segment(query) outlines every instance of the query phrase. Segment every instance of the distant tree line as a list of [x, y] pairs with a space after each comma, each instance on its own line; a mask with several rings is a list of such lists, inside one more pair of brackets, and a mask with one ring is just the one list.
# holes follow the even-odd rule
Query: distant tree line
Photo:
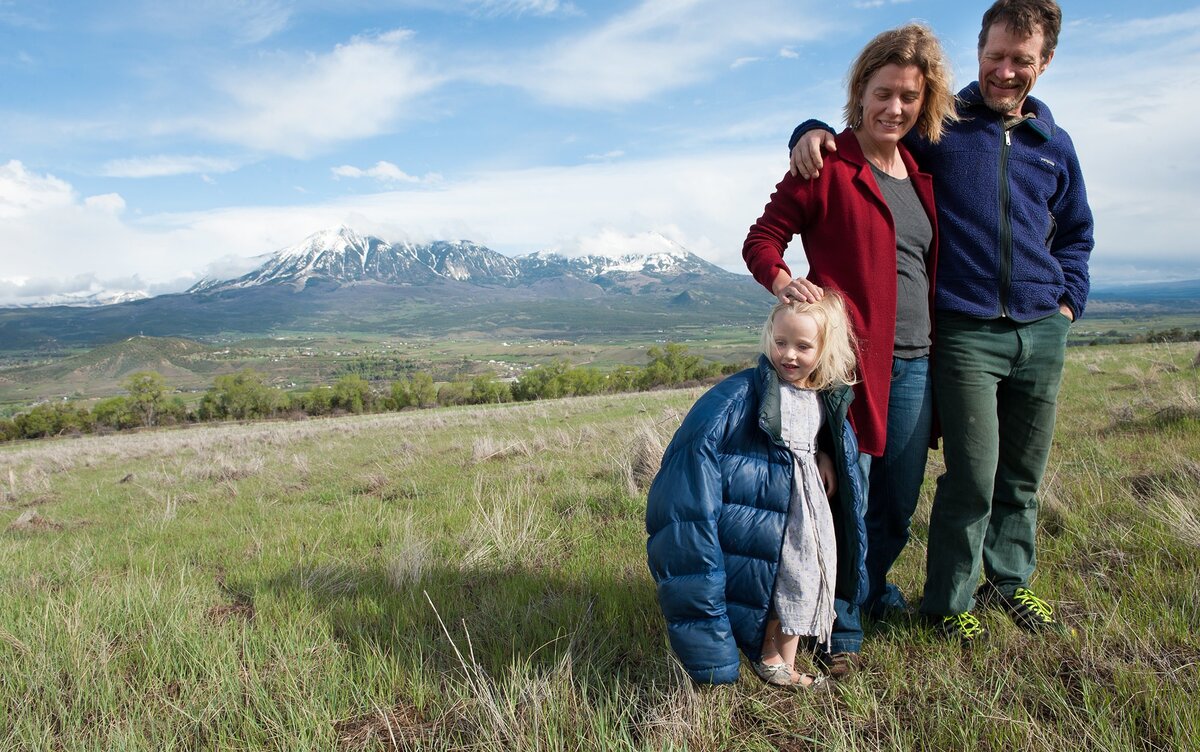
[[1188, 331], [1180, 327], [1173, 327], [1168, 329], [1155, 330], [1139, 333], [1124, 333], [1116, 330], [1112, 330], [1096, 335], [1085, 343], [1091, 346], [1113, 344], [1129, 344], [1170, 343], [1200, 341], [1200, 329]]
[[0, 419], [0, 441], [215, 421], [316, 416], [389, 411], [440, 406], [499, 403], [646, 390], [703, 381], [733, 372], [743, 366], [714, 364], [688, 352], [683, 344], [672, 343], [649, 348], [646, 367], [624, 366], [608, 372], [590, 367], [572, 367], [563, 359], [528, 370], [511, 383], [497, 380], [489, 375], [461, 376], [439, 387], [429, 374], [419, 371], [399, 377], [382, 390], [356, 373], [347, 373], [332, 384], [297, 392], [285, 392], [270, 385], [265, 374], [250, 369], [217, 377], [194, 408], [189, 408], [180, 396], [172, 394], [164, 378], [154, 371], [138, 371], [121, 382], [127, 394], [102, 399], [89, 406], [67, 401], [41, 403], [11, 419]]

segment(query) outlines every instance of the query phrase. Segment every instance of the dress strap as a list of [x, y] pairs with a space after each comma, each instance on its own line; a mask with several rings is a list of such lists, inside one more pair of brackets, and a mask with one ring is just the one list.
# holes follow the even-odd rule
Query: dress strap
[[817, 447], [814, 443], [789, 439], [787, 442], [789, 448], [795, 455], [816, 455]]

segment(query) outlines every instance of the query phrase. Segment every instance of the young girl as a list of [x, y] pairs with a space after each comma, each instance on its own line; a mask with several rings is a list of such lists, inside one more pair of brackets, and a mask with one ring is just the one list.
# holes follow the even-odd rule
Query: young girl
[[794, 663], [800, 636], [810, 635], [827, 645], [834, 616], [833, 596], [858, 604], [863, 589], [865, 544], [863, 486], [857, 470], [858, 447], [846, 417], [852, 391], [855, 351], [841, 296], [829, 292], [816, 303], [781, 303], [772, 310], [763, 330], [762, 353], [757, 366], [729, 377], [699, 399], [676, 432], [649, 493], [647, 513], [648, 559], [672, 646], [692, 679], [704, 683], [730, 683], [738, 680], [741, 649], [762, 681], [791, 688], [821, 688], [824, 679], [797, 672]]

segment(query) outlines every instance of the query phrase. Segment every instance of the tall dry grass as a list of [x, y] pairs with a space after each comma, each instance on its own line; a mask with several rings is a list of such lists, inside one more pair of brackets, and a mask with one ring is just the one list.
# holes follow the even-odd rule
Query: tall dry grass
[[[861, 673], [826, 697], [778, 693], [748, 677], [731, 687], [697, 688], [671, 655], [644, 557], [644, 497], [664, 448], [699, 389], [284, 423], [220, 426], [30, 443], [0, 449], [0, 662], [0, 749], [650, 750], [1185, 749], [1200, 746], [1199, 600], [1200, 426], [1195, 410], [1200, 375], [1189, 350], [1144, 346], [1071, 350], [1054, 449], [1041, 495], [1041, 533], [1035, 586], [1080, 633], [1074, 640], [1033, 640], [996, 612], [981, 612], [993, 639], [970, 654], [936, 639], [917, 620], [869, 623]], [[930, 498], [942, 457], [932, 455], [911, 542], [893, 578], [912, 600], [920, 596]], [[53, 524], [6, 529], [26, 513]]]

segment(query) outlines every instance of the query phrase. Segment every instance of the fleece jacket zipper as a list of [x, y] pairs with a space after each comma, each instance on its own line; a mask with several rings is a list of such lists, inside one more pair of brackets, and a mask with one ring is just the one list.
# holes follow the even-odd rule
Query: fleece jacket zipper
[[1000, 278], [999, 301], [1001, 318], [1008, 317], [1008, 300], [1011, 283], [1012, 247], [1012, 230], [1010, 214], [1010, 189], [1008, 175], [1008, 159], [1011, 146], [1011, 130], [1002, 124], [1003, 140], [1001, 147], [999, 171], [1000, 229]]

